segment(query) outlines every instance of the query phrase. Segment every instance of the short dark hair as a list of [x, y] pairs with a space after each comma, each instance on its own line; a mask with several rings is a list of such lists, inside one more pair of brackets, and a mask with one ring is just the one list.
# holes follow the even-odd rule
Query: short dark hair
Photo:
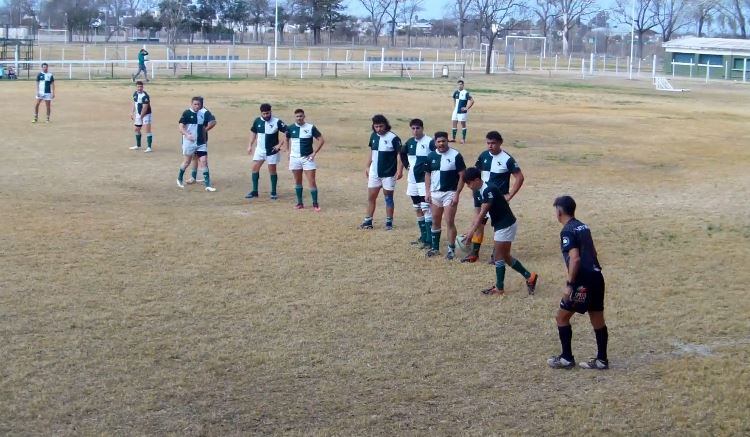
[[193, 98], [192, 96], [191, 102], [196, 101], [198, 101], [202, 106], [204, 102], [204, 98], [201, 96], [194, 96]]
[[383, 124], [385, 125], [387, 130], [390, 131], [391, 129], [391, 125], [390, 125], [388, 120], [384, 115], [380, 114], [377, 114], [372, 117], [371, 121], [373, 126], [376, 124]]
[[448, 133], [443, 131], [438, 131], [434, 133], [433, 137], [436, 141], [439, 138], [443, 138], [448, 139]]
[[272, 106], [268, 103], [264, 103], [260, 105], [260, 111], [263, 112], [267, 112], [272, 110]]
[[45, 62], [41, 64], [42, 67], [47, 66], [49, 65]]
[[460, 79], [457, 81], [457, 83], [464, 84], [464, 81]]
[[576, 203], [572, 197], [567, 195], [563, 195], [556, 198], [553, 203], [553, 206], [560, 209], [563, 213], [569, 216], [574, 217], [576, 208]]
[[494, 140], [499, 142], [502, 143], [503, 141], [502, 135], [497, 131], [489, 131], [486, 135], [486, 139]]
[[140, 80], [136, 82], [136, 85], [144, 85], [143, 81], [140, 81]]
[[300, 108], [296, 109], [295, 109], [294, 113], [295, 115], [298, 114], [305, 114], [304, 110]]
[[465, 170], [464, 175], [464, 181], [467, 182], [471, 182], [477, 179], [481, 178], [481, 172], [478, 168], [474, 167], [470, 167]]
[[424, 127], [424, 124], [422, 120], [417, 118], [413, 119], [412, 119], [409, 124], [410, 128], [412, 126]]

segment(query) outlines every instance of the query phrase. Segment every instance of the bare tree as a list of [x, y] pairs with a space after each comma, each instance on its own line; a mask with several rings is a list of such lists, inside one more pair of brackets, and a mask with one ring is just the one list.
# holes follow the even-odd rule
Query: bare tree
[[401, 5], [400, 15], [405, 21], [407, 25], [407, 46], [411, 48], [411, 42], [412, 24], [414, 19], [419, 12], [423, 10], [424, 0], [405, 0]]
[[549, 32], [553, 26], [557, 16], [555, 11], [554, 2], [550, 0], [535, 0], [535, 2], [531, 9], [533, 13], [537, 18], [537, 22], [544, 37], [549, 37]]
[[396, 25], [399, 8], [400, 0], [389, 0], [390, 7], [386, 7], [386, 15], [391, 19], [389, 20], [390, 26], [390, 45], [395, 47], [396, 43], [395, 36], [396, 38]]
[[466, 23], [468, 19], [469, 13], [469, 9], [472, 3], [472, 0], [455, 0], [454, 11], [455, 15], [457, 19], [458, 41], [458, 48], [461, 49], [465, 48], [464, 44], [465, 30]]
[[651, 6], [652, 0], [635, 0], [635, 14], [634, 21], [631, 17], [631, 9], [632, 7], [631, 0], [616, 0], [616, 12], [619, 22], [630, 25], [634, 22], [634, 29], [635, 33], [638, 37], [638, 43], [636, 56], [641, 57], [642, 55], [644, 42], [643, 37], [645, 33], [655, 28], [658, 24], [652, 10]]
[[472, 8], [478, 19], [481, 35], [486, 38], [488, 45], [485, 73], [490, 75], [493, 49], [495, 40], [500, 34], [504, 34], [513, 29], [513, 25], [518, 21], [525, 9], [525, 3], [521, 0], [474, 0], [472, 4]]
[[379, 36], [382, 30], [384, 17], [391, 5], [392, 1], [390, 0], [358, 0], [368, 13], [373, 32], [375, 45], [377, 45]]
[[661, 32], [663, 43], [671, 40], [673, 34], [681, 28], [687, 25], [688, 21], [685, 19], [686, 3], [684, 0], [653, 0], [651, 6], [657, 25]]
[[744, 8], [745, 10], [747, 0], [725, 0], [718, 3], [718, 8], [725, 17], [734, 24], [739, 31], [740, 37], [744, 39], [747, 39], [746, 21]]
[[691, 2], [688, 7], [690, 17], [696, 25], [696, 32], [698, 37], [704, 37], [704, 27], [712, 22], [714, 18], [714, 14], [718, 11], [718, 4], [719, 0], [696, 0]]
[[563, 44], [563, 54], [566, 55], [570, 52], [570, 37], [571, 31], [583, 17], [590, 15], [597, 12], [598, 8], [596, 0], [552, 0], [556, 16], [561, 20]]

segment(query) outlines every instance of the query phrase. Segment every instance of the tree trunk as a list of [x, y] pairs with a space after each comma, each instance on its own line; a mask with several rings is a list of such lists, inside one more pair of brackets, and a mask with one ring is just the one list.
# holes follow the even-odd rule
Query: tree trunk
[[494, 43], [496, 37], [496, 33], [490, 33], [488, 46], [486, 57], [486, 63], [485, 74], [489, 75], [491, 72], [491, 66], [492, 58]]
[[735, 8], [737, 14], [738, 22], [740, 29], [740, 35], [743, 40], [747, 38], [745, 18], [743, 12], [742, 13], [743, 6], [741, 5], [739, 0], [734, 0]]
[[463, 21], [460, 17], [459, 19], [458, 30], [458, 46], [459, 50], [463, 50], [464, 48], [464, 25]]
[[567, 13], [564, 13], [563, 16], [563, 55], [568, 56], [570, 48], [569, 47], [569, 40], [570, 28], [569, 17]]

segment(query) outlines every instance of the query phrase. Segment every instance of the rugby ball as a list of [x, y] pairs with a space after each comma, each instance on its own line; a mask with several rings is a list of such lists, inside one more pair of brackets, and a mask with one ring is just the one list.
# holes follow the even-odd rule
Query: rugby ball
[[462, 234], [463, 235], [458, 235], [456, 238], [456, 247], [463, 252], [466, 252], [467, 248], [467, 242], [464, 241], [466, 235]]

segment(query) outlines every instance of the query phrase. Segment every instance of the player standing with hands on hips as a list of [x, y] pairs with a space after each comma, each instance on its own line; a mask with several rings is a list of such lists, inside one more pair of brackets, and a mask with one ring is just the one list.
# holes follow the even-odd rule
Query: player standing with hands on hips
[[147, 144], [146, 153], [152, 152], [152, 144], [153, 138], [151, 130], [152, 118], [152, 113], [150, 97], [144, 90], [144, 85], [141, 80], [136, 83], [136, 91], [132, 94], [133, 105], [131, 111], [131, 119], [134, 123], [134, 127], [136, 143], [130, 150], [138, 150], [141, 148], [142, 130], [146, 130]]
[[548, 365], [553, 368], [569, 369], [575, 366], [575, 360], [572, 351], [572, 331], [570, 320], [575, 312], [582, 313], [588, 312], [591, 324], [594, 329], [597, 346], [597, 356], [586, 362], [580, 363], [580, 368], [602, 370], [609, 368], [607, 354], [608, 332], [604, 317], [604, 302], [605, 284], [589, 227], [575, 218], [576, 203], [571, 196], [562, 196], [555, 199], [554, 203], [557, 219], [563, 226], [560, 236], [560, 245], [567, 271], [566, 287], [556, 316], [556, 320], [562, 349], [562, 353], [547, 360]]

